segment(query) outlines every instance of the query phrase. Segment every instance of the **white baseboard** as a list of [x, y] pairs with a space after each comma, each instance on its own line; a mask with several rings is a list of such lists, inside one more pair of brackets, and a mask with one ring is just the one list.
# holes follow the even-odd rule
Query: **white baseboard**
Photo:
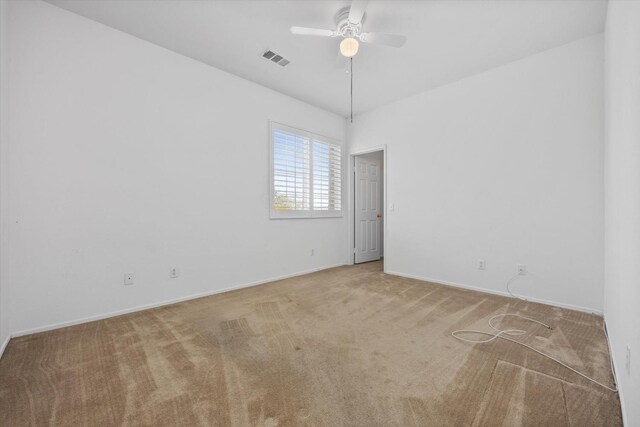
[[13, 335], [9, 334], [1, 345], [0, 350], [0, 358], [1, 358], [12, 336]]
[[[498, 295], [513, 298], [508, 292], [484, 288], [447, 281], [397, 272], [386, 270], [385, 273], [398, 276], [444, 285]], [[532, 297], [526, 297], [526, 300], [529, 301], [578, 311], [590, 313], [602, 316], [604, 314], [601, 310], [569, 304]]]
[[[264, 284], [293, 277], [299, 276], [323, 270], [342, 266], [347, 264], [341, 263], [340, 264], [330, 265], [266, 279], [242, 284], [220, 289], [194, 294], [153, 303], [76, 319], [22, 330], [12, 333], [3, 344], [0, 353], [0, 357], [6, 346], [11, 338], [47, 331], [113, 317], [190, 300], [235, 290]], [[507, 292], [488, 289], [441, 280], [432, 278], [424, 277], [386, 270], [385, 273], [444, 285], [493, 294], [510, 297]], [[602, 315], [602, 311], [594, 309], [535, 298], [526, 298], [530, 301], [574, 310]]]
[[18, 331], [12, 334], [11, 337], [16, 337], [38, 333], [104, 319], [140, 311], [204, 297], [249, 287], [265, 284], [293, 277], [299, 276], [346, 265], [342, 263], [307, 270], [258, 281], [251, 282], [220, 289], [205, 292], [171, 299], [153, 303], [86, 317], [32, 328]]
[[618, 377], [618, 372], [622, 372], [621, 371], [616, 363], [616, 359], [613, 347], [610, 342], [609, 331], [606, 320], [606, 316], [603, 316], [606, 329], [607, 329], [607, 337], [609, 338], [607, 341], [609, 352], [612, 361], [613, 367], [613, 374], [616, 385], [618, 389], [618, 393], [621, 409], [623, 425], [624, 426], [628, 425], [627, 420], [625, 403], [624, 398]]

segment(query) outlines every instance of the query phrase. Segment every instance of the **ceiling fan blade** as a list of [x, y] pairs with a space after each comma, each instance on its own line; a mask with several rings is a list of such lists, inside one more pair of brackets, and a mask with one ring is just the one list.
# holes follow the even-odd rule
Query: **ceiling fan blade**
[[401, 47], [405, 44], [406, 40], [406, 36], [400, 35], [389, 34], [381, 33], [363, 33], [359, 36], [361, 41], [367, 43], [385, 45], [395, 47]]
[[333, 37], [337, 36], [337, 32], [333, 30], [329, 30], [312, 28], [293, 26], [290, 28], [291, 34], [301, 35], [320, 36], [329, 37]]
[[357, 24], [361, 23], [363, 17], [367, 6], [368, 0], [353, 0], [350, 8], [349, 13], [348, 20], [353, 24]]

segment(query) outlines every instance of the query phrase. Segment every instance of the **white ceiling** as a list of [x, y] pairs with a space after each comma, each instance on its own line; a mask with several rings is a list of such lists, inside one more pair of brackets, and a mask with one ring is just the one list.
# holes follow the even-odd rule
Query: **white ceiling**
[[[251, 1], [167, 0], [46, 0], [50, 3], [296, 98], [345, 116], [349, 114], [349, 76], [345, 71], [345, 63], [338, 55], [338, 39], [297, 36], [289, 34], [290, 25], [334, 29], [334, 14], [350, 1], [255, 0]], [[451, 1], [371, 1], [368, 6], [363, 31], [405, 34], [409, 41], [400, 49], [362, 44], [360, 51], [354, 59], [354, 112], [358, 113], [513, 61], [541, 51], [603, 31], [607, 1], [589, 0], [541, 0]], [[267, 47], [291, 60], [291, 64], [284, 68], [259, 57]]]

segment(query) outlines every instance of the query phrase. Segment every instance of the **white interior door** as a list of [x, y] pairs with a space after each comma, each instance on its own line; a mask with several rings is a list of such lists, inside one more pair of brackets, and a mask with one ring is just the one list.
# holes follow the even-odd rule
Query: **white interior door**
[[379, 197], [381, 181], [380, 177], [381, 173], [379, 164], [360, 157], [356, 157], [355, 176], [356, 174], [355, 185], [355, 263], [359, 263], [376, 260], [380, 260], [380, 229], [379, 225], [381, 217]]

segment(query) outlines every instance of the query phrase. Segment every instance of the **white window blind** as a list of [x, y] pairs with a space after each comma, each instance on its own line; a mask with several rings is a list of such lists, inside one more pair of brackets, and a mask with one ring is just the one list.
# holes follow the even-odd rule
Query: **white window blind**
[[342, 216], [342, 167], [341, 146], [334, 141], [311, 133], [271, 122], [271, 183], [271, 218], [281, 218]]
[[313, 140], [313, 206], [314, 210], [325, 211], [341, 211], [341, 147], [337, 145], [324, 142], [323, 141]]

